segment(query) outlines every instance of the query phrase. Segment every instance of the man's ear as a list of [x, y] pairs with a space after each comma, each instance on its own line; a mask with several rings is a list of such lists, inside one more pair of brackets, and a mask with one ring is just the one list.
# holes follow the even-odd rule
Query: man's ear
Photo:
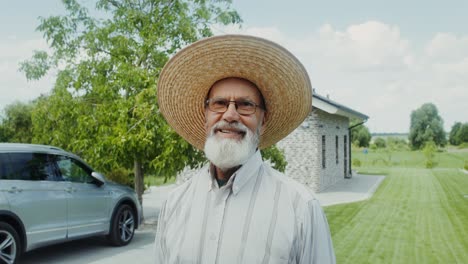
[[260, 135], [262, 135], [266, 127], [266, 123], [268, 118], [268, 114], [265, 110], [263, 113], [262, 123], [261, 128]]

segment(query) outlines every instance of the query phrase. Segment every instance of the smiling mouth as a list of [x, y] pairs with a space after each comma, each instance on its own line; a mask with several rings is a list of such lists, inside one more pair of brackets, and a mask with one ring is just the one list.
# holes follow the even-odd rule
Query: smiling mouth
[[242, 137], [247, 133], [244, 131], [239, 130], [223, 129], [217, 129], [216, 128], [215, 133], [219, 133], [217, 132], [227, 135], [233, 135], [233, 136], [237, 135]]

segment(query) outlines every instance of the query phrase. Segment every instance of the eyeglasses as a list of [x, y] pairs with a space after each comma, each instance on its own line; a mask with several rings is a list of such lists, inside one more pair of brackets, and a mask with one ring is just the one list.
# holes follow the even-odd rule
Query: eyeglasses
[[230, 104], [233, 103], [235, 104], [236, 110], [240, 115], [248, 115], [253, 114], [256, 112], [256, 108], [258, 107], [263, 110], [263, 107], [251, 101], [247, 100], [233, 100], [233, 101], [222, 98], [214, 98], [206, 100], [205, 105], [206, 106], [207, 106], [210, 111], [218, 113], [222, 113], [226, 112]]

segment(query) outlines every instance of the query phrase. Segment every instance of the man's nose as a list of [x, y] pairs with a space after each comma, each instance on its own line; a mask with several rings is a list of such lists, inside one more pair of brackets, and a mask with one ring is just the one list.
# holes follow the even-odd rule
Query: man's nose
[[238, 121], [240, 117], [239, 113], [237, 112], [236, 105], [234, 102], [230, 102], [225, 113], [223, 115], [223, 119], [227, 121], [228, 122]]

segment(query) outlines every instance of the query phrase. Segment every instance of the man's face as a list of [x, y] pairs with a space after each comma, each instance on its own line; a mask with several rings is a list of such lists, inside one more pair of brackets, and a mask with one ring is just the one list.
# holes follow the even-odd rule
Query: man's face
[[[212, 87], [208, 96], [208, 101], [214, 103], [205, 109], [207, 139], [205, 145], [205, 154], [210, 161], [219, 168], [224, 171], [235, 167], [244, 164], [251, 155], [254, 154], [258, 146], [260, 134], [264, 126], [265, 115], [264, 111], [261, 107], [261, 95], [257, 88], [252, 84], [245, 80], [233, 78], [229, 78], [218, 82]], [[236, 104], [230, 102], [235, 100]]]
[[[229, 78], [217, 82], [211, 89], [207, 99], [225, 99], [231, 101], [236, 101], [243, 100], [252, 102], [257, 105], [261, 105], [261, 94], [255, 86], [246, 80], [235, 78]], [[207, 108], [205, 109], [206, 125], [206, 130], [207, 136], [209, 136], [214, 125], [220, 121], [224, 121], [228, 123], [241, 123], [254, 133], [261, 132], [264, 126], [264, 110], [260, 107], [256, 107], [255, 113], [246, 115], [242, 115], [237, 112], [235, 103], [231, 103], [228, 107], [227, 111], [223, 113], [219, 113], [211, 111]], [[221, 138], [226, 138], [238, 140], [242, 140], [246, 134], [234, 129], [227, 129], [223, 130], [215, 129], [214, 136]]]

